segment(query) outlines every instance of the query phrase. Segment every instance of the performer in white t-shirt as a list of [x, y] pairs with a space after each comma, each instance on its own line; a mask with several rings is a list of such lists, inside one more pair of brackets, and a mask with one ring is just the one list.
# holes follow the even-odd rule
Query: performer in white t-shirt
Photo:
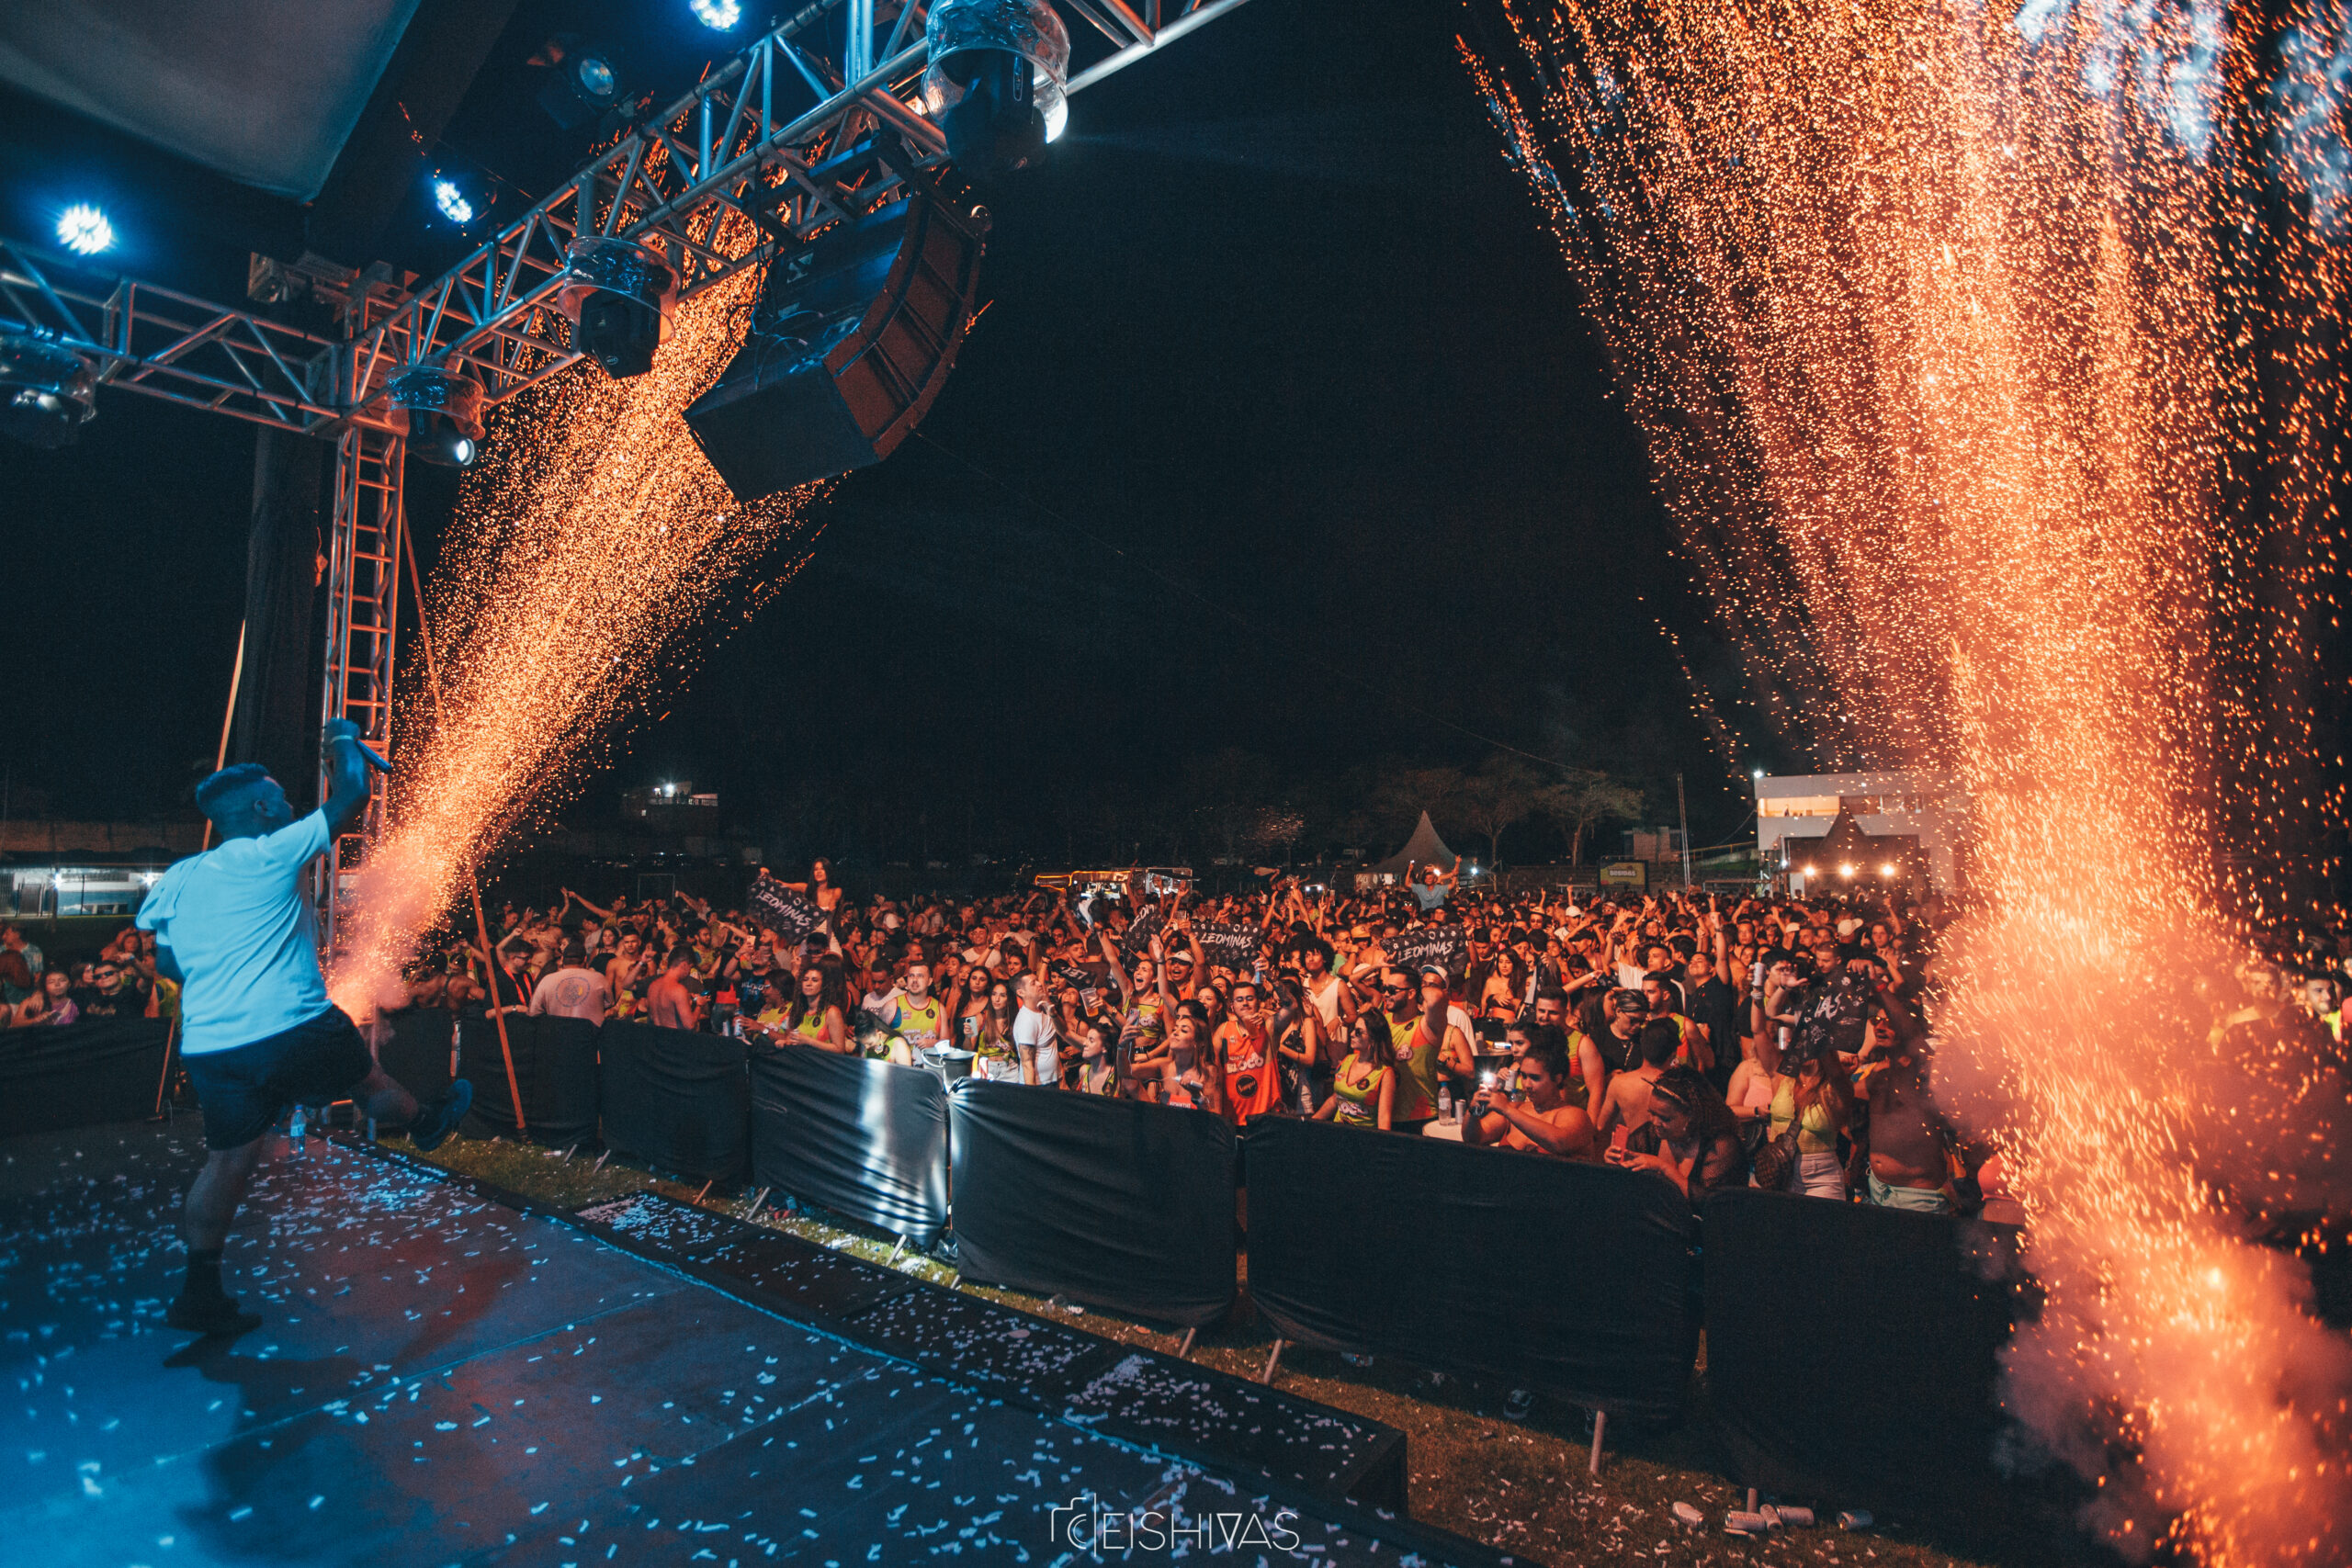
[[182, 985], [181, 1055], [204, 1115], [209, 1158], [186, 1194], [180, 1228], [188, 1251], [186, 1284], [165, 1313], [169, 1325], [212, 1335], [240, 1335], [261, 1325], [224, 1292], [219, 1276], [222, 1247], [271, 1128], [288, 1106], [354, 1100], [378, 1122], [407, 1126], [418, 1147], [431, 1149], [446, 1138], [470, 1105], [471, 1089], [463, 1079], [425, 1108], [379, 1068], [352, 1021], [327, 998], [301, 874], [368, 800], [368, 765], [349, 720], [325, 726], [331, 790], [321, 808], [297, 820], [281, 785], [256, 763], [215, 772], [198, 785], [195, 797], [220, 837], [219, 847], [170, 866], [141, 904], [135, 924], [156, 934], [156, 967]]

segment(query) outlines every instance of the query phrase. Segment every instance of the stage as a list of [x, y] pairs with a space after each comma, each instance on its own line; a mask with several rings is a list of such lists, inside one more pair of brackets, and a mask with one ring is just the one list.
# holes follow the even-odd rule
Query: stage
[[[1350, 1505], [1251, 1482], [1096, 1430], [1080, 1397], [1058, 1415], [999, 1386], [1007, 1337], [1061, 1329], [1012, 1314], [967, 1347], [972, 1375], [958, 1378], [741, 1299], [591, 1226], [525, 1209], [378, 1152], [312, 1138], [265, 1164], [224, 1262], [224, 1279], [266, 1324], [234, 1343], [201, 1342], [160, 1324], [182, 1262], [172, 1227], [179, 1192], [202, 1156], [198, 1119], [100, 1127], [0, 1141], [0, 1360], [17, 1388], [0, 1427], [0, 1526], [11, 1558], [51, 1564], [307, 1563], [871, 1562], [1091, 1561], [1092, 1516], [1158, 1510], [1182, 1526], [1248, 1539], [1237, 1562], [1498, 1562], [1484, 1551]], [[929, 1299], [899, 1295], [876, 1315], [904, 1317]], [[1114, 1522], [1101, 1558], [1122, 1558]]]

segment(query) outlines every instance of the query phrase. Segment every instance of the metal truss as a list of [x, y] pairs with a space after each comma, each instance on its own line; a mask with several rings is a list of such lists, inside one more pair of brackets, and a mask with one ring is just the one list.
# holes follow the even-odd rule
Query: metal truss
[[0, 238], [0, 330], [31, 333], [78, 352], [96, 368], [100, 383], [288, 430], [309, 432], [350, 413], [350, 387], [336, 372], [346, 344], [243, 309], [220, 306], [184, 293], [89, 268], [67, 258]]
[[[49, 251], [0, 239], [0, 332], [31, 333], [85, 355], [103, 384], [337, 443], [322, 718], [350, 717], [380, 752], [390, 745], [404, 442], [383, 397], [386, 382], [408, 367], [432, 361], [479, 378], [491, 403], [505, 400], [578, 360], [555, 304], [572, 240], [592, 236], [635, 240], [662, 253], [678, 274], [683, 299], [760, 263], [779, 240], [799, 240], [903, 196], [905, 171], [945, 162], [944, 137], [926, 118], [920, 87], [926, 57], [924, 0], [812, 0], [665, 107], [645, 117], [562, 186], [437, 279], [405, 288], [380, 276], [255, 260], [253, 295], [268, 300], [289, 272], [336, 312], [343, 333], [334, 337], [104, 271]], [[1074, 95], [1242, 4], [1242, 0], [1052, 0], [1079, 49], [1066, 90]], [[384, 781], [378, 777], [365, 818], [326, 855], [317, 891], [322, 942], [332, 950], [344, 884], [385, 821]], [[718, 242], [723, 219], [741, 217], [763, 240]]]
[[[340, 437], [335, 468], [331, 552], [327, 578], [327, 663], [322, 698], [322, 721], [345, 717], [358, 725], [362, 739], [382, 755], [391, 755], [394, 665], [400, 604], [400, 570], [405, 523], [402, 502], [403, 439], [394, 434], [353, 427]], [[322, 860], [317, 896], [322, 945], [333, 951], [345, 883], [387, 820], [387, 779], [370, 769], [371, 795], [365, 813]], [[322, 759], [319, 798], [328, 792]]]
[[[571, 241], [588, 236], [633, 239], [662, 253], [679, 276], [682, 299], [761, 262], [767, 245], [722, 250], [715, 230], [729, 212], [801, 240], [836, 221], [856, 218], [904, 194], [901, 176], [869, 149], [876, 135], [896, 136], [921, 167], [945, 161], [944, 139], [925, 117], [920, 82], [927, 59], [919, 3], [887, 0], [814, 0], [611, 148], [452, 270], [365, 325], [355, 344], [350, 386], [355, 401], [374, 396], [389, 376], [413, 363], [445, 360], [478, 377], [494, 403], [567, 367], [578, 357], [552, 309]], [[1091, 28], [1109, 42], [1111, 51], [1071, 75], [1067, 90], [1075, 94], [1241, 4], [1243, 0], [1053, 0], [1077, 36]], [[846, 10], [838, 61], [830, 61], [798, 41], [837, 11]]]
[[[353, 427], [395, 430], [382, 399], [385, 382], [408, 367], [432, 360], [477, 378], [494, 404], [572, 365], [579, 356], [554, 306], [571, 242], [585, 235], [639, 240], [668, 257], [686, 298], [762, 261], [772, 243], [722, 250], [715, 231], [730, 212], [798, 240], [902, 196], [903, 177], [871, 149], [877, 133], [894, 136], [910, 155], [898, 164], [929, 167], [945, 161], [944, 138], [925, 117], [919, 85], [926, 61], [922, 5], [910, 0], [814, 0], [592, 161], [570, 181], [441, 276], [407, 290], [351, 276], [311, 278], [316, 291], [341, 310], [347, 335], [338, 339], [91, 267], [54, 253], [0, 239], [0, 331], [34, 332], [87, 356], [108, 385], [303, 434], [330, 434]], [[1052, 0], [1077, 38], [1098, 34], [1110, 50], [1071, 74], [1073, 95], [1243, 3], [1237, 0]], [[822, 22], [845, 10], [832, 59], [808, 41]]]

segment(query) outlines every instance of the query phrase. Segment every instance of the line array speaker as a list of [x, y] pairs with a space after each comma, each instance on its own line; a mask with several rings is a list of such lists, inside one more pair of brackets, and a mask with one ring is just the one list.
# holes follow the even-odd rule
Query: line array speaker
[[773, 258], [743, 344], [715, 385], [685, 412], [686, 423], [739, 502], [877, 462], [893, 451], [927, 412], [951, 370], [969, 323], [987, 223], [986, 209], [921, 189], [902, 202]]

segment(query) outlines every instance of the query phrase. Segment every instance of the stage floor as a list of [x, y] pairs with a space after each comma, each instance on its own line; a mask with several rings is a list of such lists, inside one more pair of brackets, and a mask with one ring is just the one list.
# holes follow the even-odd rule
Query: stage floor
[[524, 1213], [403, 1166], [316, 1140], [264, 1166], [223, 1272], [264, 1328], [232, 1343], [203, 1342], [161, 1325], [183, 1258], [173, 1230], [179, 1192], [201, 1158], [200, 1122], [185, 1115], [173, 1125], [105, 1127], [0, 1141], [0, 1367], [16, 1388], [0, 1428], [0, 1557], [46, 1565], [257, 1563], [869, 1563], [1149, 1561], [1161, 1551], [1072, 1551], [1068, 1508], [1173, 1509], [1185, 1529], [1245, 1536], [1256, 1516], [1272, 1545], [1184, 1554], [1234, 1562], [1396, 1562], [1414, 1557], [1357, 1527], [1297, 1517], [1233, 1483], [772, 1316], [552, 1220]]

